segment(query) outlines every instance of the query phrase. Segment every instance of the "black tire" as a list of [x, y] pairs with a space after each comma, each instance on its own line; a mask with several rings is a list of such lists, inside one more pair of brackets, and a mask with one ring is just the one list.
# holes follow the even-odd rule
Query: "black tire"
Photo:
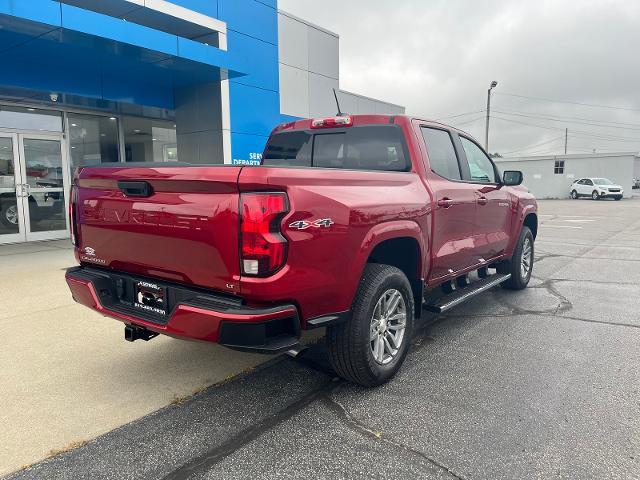
[[[6, 227], [12, 228], [13, 227], [17, 227], [18, 223], [10, 220], [9, 215], [13, 208], [14, 210], [17, 206], [8, 202], [0, 205], [0, 223]], [[10, 218], [14, 218], [13, 214]]]
[[615, 197], [616, 202], [617, 201], [619, 201], [623, 198], [622, 196], [619, 196]]
[[[374, 387], [386, 383], [398, 372], [408, 353], [413, 331], [415, 309], [412, 288], [405, 274], [397, 268], [380, 264], [367, 264], [365, 269], [352, 307], [351, 317], [347, 322], [327, 328], [327, 340], [330, 362], [336, 373], [342, 378], [366, 387]], [[372, 339], [372, 320], [378, 304], [384, 295], [393, 290], [399, 292], [404, 302], [405, 324], [404, 334], [396, 353], [385, 365], [375, 360], [372, 349], [377, 340]]]
[[592, 200], [600, 200], [600, 197], [597, 191], [594, 190], [592, 193], [592, 197], [591, 195]]
[[572, 190], [570, 196], [573, 200], [578, 199], [578, 194], [576, 190]]
[[[511, 259], [498, 265], [498, 273], [511, 273], [511, 278], [501, 284], [503, 288], [510, 290], [521, 290], [527, 287], [531, 278], [534, 263], [535, 249], [535, 243], [533, 235], [531, 231], [527, 226], [523, 226], [517, 246]], [[525, 275], [523, 272], [523, 255], [527, 241], [530, 246], [530, 262], [528, 270]]]

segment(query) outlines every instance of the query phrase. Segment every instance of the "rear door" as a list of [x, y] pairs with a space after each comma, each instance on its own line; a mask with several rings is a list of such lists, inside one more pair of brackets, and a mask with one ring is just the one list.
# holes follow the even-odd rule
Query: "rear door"
[[581, 192], [579, 192], [583, 195], [591, 196], [591, 195], [593, 191], [594, 184], [592, 180], [590, 179], [584, 179], [584, 183], [581, 187]]
[[419, 124], [419, 134], [423, 137], [428, 162], [426, 166], [429, 185], [433, 193], [435, 206], [433, 215], [432, 244], [432, 268], [428, 279], [430, 283], [438, 282], [444, 278], [456, 276], [456, 274], [475, 263], [473, 234], [474, 230], [476, 205], [475, 186], [463, 181], [461, 165], [451, 133], [443, 128], [427, 124]]
[[473, 186], [476, 204], [475, 229], [474, 237], [476, 262], [481, 262], [502, 255], [508, 247], [511, 231], [512, 214], [511, 209], [511, 199], [507, 188], [503, 187], [496, 167], [481, 147], [470, 138], [461, 135], [458, 136], [465, 158], [463, 165], [463, 178]]

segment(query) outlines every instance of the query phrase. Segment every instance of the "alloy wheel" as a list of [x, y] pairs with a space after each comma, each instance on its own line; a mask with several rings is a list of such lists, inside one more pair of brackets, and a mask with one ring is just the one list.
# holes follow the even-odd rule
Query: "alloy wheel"
[[398, 355], [405, 337], [407, 314], [405, 301], [401, 293], [395, 289], [390, 289], [383, 294], [378, 301], [374, 309], [370, 325], [370, 347], [374, 360], [379, 364], [384, 365], [388, 364]]
[[18, 223], [18, 213], [17, 206], [15, 205], [10, 205], [5, 211], [5, 217], [7, 221], [13, 225], [17, 225]]
[[533, 262], [533, 249], [531, 239], [527, 237], [525, 238], [522, 250], [521, 267], [521, 277], [523, 280], [527, 278], [531, 270]]

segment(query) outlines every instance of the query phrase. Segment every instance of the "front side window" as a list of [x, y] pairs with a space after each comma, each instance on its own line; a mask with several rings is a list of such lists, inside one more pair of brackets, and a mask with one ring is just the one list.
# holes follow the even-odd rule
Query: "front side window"
[[470, 180], [475, 183], [497, 183], [495, 170], [493, 164], [479, 146], [465, 137], [460, 137], [468, 162], [470, 171]]
[[421, 131], [426, 145], [431, 170], [435, 173], [445, 178], [452, 180], [462, 180], [460, 167], [453, 143], [449, 132], [443, 130], [425, 127], [421, 127]]
[[564, 174], [565, 161], [555, 161], [554, 168], [554, 174]]
[[586, 180], [585, 181], [585, 185], [592, 186], [593, 186], [593, 182], [589, 179], [588, 179]]
[[335, 130], [282, 132], [272, 135], [267, 144], [263, 157], [262, 165], [277, 166], [313, 167], [364, 170], [405, 171], [409, 169], [410, 163], [406, 149], [402, 132], [399, 127], [391, 125], [371, 125]]

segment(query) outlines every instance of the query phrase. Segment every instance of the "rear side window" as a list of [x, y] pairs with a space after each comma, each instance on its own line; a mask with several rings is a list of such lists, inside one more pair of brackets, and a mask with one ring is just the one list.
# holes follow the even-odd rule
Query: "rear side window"
[[450, 134], [446, 131], [427, 127], [421, 127], [422, 132], [426, 146], [430, 165], [432, 171], [445, 178], [453, 180], [462, 180], [460, 167]]
[[273, 135], [269, 141], [264, 154], [262, 164], [268, 166], [299, 166], [362, 170], [407, 171], [411, 167], [402, 130], [396, 125], [371, 125], [333, 130], [286, 132]]

